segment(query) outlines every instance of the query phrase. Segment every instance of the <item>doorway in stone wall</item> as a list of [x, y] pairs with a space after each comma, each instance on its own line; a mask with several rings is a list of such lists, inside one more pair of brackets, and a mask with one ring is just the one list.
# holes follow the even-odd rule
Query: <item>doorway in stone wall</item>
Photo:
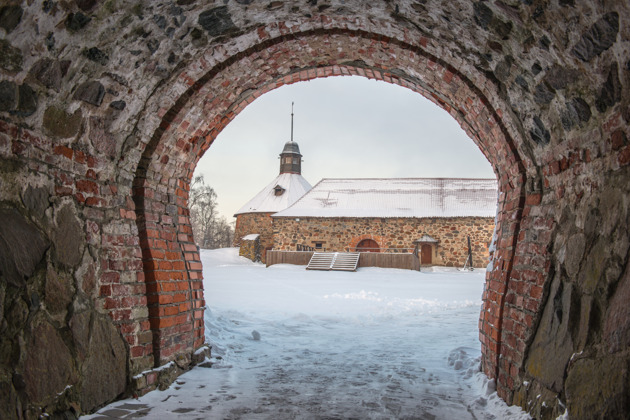
[[433, 263], [433, 257], [432, 259], [433, 252], [433, 248], [431, 245], [427, 244], [423, 244], [421, 245], [420, 254], [421, 264], [424, 265], [432, 265]]

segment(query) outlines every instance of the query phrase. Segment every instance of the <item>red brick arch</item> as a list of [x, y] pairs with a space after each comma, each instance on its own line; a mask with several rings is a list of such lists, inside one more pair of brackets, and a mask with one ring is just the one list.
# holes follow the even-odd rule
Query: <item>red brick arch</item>
[[372, 240], [376, 242], [379, 246], [385, 242], [384, 238], [382, 236], [369, 234], [365, 234], [352, 238], [348, 245], [348, 249], [352, 252], [354, 252], [359, 243], [360, 243], [364, 240]]
[[[531, 209], [540, 203], [540, 186], [535, 169], [517, 133], [517, 126], [499, 106], [498, 93], [483, 79], [472, 81], [452, 66], [425, 50], [426, 39], [420, 39], [416, 45], [404, 40], [360, 31], [338, 28], [287, 33], [273, 37], [262, 27], [257, 34], [259, 38], [248, 48], [235, 52], [211, 52], [224, 58], [212, 65], [202, 56], [195, 65], [181, 73], [173, 89], [184, 90], [171, 103], [158, 111], [159, 125], [147, 143], [134, 177], [134, 194], [149, 306], [149, 319], [154, 335], [153, 349], [144, 348], [142, 355], [151, 352], [160, 365], [182, 353], [191, 352], [203, 343], [203, 297], [199, 256], [193, 241], [187, 209], [187, 197], [190, 181], [196, 164], [223, 128], [242, 110], [259, 96], [283, 85], [320, 77], [357, 75], [400, 85], [419, 93], [449, 112], [460, 124], [489, 160], [498, 178], [500, 191], [497, 248], [494, 254], [494, 270], [488, 272], [480, 325], [484, 370], [490, 377], [497, 377], [501, 395], [508, 396], [519, 373], [528, 333], [531, 329], [545, 278], [544, 267], [532, 268], [528, 265], [526, 285], [531, 294], [519, 293], [520, 300], [510, 301], [517, 246], [539, 247], [544, 260], [546, 243], [519, 245], [518, 240], [525, 214], [531, 214]], [[528, 218], [525, 223], [546, 224], [545, 219]]]

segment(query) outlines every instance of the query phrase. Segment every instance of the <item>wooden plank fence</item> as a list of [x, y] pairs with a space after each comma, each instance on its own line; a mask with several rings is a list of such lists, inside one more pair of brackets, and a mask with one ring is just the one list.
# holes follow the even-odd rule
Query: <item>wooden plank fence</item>
[[[420, 262], [417, 256], [407, 253], [373, 253], [367, 252], [361, 254], [359, 261], [358, 267], [371, 267], [394, 268], [420, 271]], [[267, 267], [276, 264], [287, 264], [302, 265], [306, 266], [310, 260], [313, 252], [303, 251], [278, 251], [268, 250], [266, 256], [266, 263]]]
[[307, 266], [314, 252], [308, 251], [279, 251], [269, 250], [266, 254], [266, 266], [268, 267], [275, 264], [287, 264], [302, 265]]
[[358, 267], [374, 267], [391, 268], [406, 269], [420, 271], [420, 261], [416, 255], [407, 253], [403, 254], [389, 253], [380, 253], [366, 252], [361, 254]]

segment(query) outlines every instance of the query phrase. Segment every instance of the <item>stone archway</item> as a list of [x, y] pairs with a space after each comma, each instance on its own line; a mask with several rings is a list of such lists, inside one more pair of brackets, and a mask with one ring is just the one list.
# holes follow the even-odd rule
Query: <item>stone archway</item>
[[[584, 2], [386, 2], [370, 4], [352, 0], [338, 3], [238, 2], [216, 7], [183, 1], [142, 6], [122, 2], [116, 10], [100, 2], [82, 1], [57, 3], [13, 2], [0, 8], [0, 71], [0, 135], [2, 208], [22, 234], [3, 227], [3, 274], [12, 278], [1, 286], [4, 343], [24, 343], [8, 352], [26, 356], [2, 360], [2, 407], [34, 413], [43, 409], [67, 411], [79, 398], [85, 411], [117, 396], [117, 386], [100, 394], [91, 389], [82, 374], [106, 381], [110, 372], [85, 355], [85, 349], [101, 344], [104, 330], [126, 351], [113, 351], [110, 365], [125, 366], [115, 380], [149, 390], [158, 375], [149, 369], [163, 364], [186, 366], [203, 342], [203, 299], [201, 266], [188, 221], [187, 194], [195, 164], [226, 124], [255, 98], [281, 85], [321, 77], [355, 74], [399, 84], [426, 96], [451, 114], [487, 156], [497, 175], [501, 192], [492, 265], [488, 273], [480, 324], [484, 372], [497, 380], [498, 395], [541, 416], [557, 415], [566, 404], [572, 417], [588, 418], [598, 412], [612, 417], [628, 413], [627, 347], [630, 339], [630, 314], [622, 303], [627, 292], [629, 166], [629, 13], [628, 4]], [[41, 331], [68, 363], [46, 387], [38, 387], [32, 369], [46, 364], [48, 355], [35, 356], [34, 331]], [[597, 386], [597, 395], [585, 387], [580, 379], [588, 376]], [[25, 238], [39, 246], [28, 253]], [[53, 293], [61, 287], [67, 299]]]
[[[535, 203], [541, 192], [537, 174], [522, 141], [518, 144], [508, 129], [516, 123], [507, 123], [492, 106], [489, 98], [462, 74], [422, 48], [391, 38], [376, 39], [372, 34], [338, 29], [324, 32], [306, 31], [287, 35], [279, 34], [275, 39], [262, 30], [263, 39], [237, 56], [226, 57], [224, 62], [206, 68], [197, 75], [203, 83], [187, 82], [190, 86], [172, 108], [159, 111], [164, 117], [146, 147], [134, 183], [137, 210], [141, 216], [147, 207], [164, 207], [168, 206], [163, 193], [159, 202], [146, 205], [146, 197], [155, 197], [160, 188], [178, 198], [178, 214], [186, 214], [186, 193], [194, 165], [224, 126], [253, 99], [267, 91], [283, 84], [309, 80], [313, 78], [352, 74], [375, 78], [402, 85], [427, 97], [451, 113], [460, 123], [488, 158], [499, 177], [500, 192], [498, 221], [503, 239], [495, 256], [505, 263], [489, 275], [486, 309], [481, 320], [484, 352], [484, 369], [490, 376], [499, 377], [503, 368], [499, 365], [502, 322], [508, 283], [512, 272], [512, 261], [527, 195], [531, 195], [529, 203]], [[166, 236], [173, 239], [168, 247], [192, 247], [191, 230], [186, 219], [179, 218], [180, 222], [163, 224]], [[148, 241], [144, 247], [145, 266], [152, 267], [151, 276], [156, 279], [154, 289], [162, 289], [161, 281], [170, 282], [170, 270], [158, 269], [164, 260], [160, 253], [157, 259]], [[160, 223], [153, 224], [151, 229], [143, 227], [143, 219], [159, 220], [160, 215], [152, 213], [145, 217], [138, 217], [141, 242], [156, 236], [161, 237]], [[180, 313], [173, 311], [174, 315], [154, 317], [154, 324], [165, 323], [167, 331], [188, 322]], [[261, 72], [250, 66], [268, 59], [273, 52], [274, 67]], [[162, 301], [153, 310], [159, 312], [176, 305], [161, 293]], [[153, 334], [169, 336], [172, 342], [182, 343], [183, 339], [170, 337], [170, 333], [159, 328]], [[207, 103], [210, 96], [216, 105], [211, 109], [198, 110], [198, 104]], [[321, 62], [313, 62], [312, 53], [315, 44], [323, 57]], [[168, 354], [160, 363], [166, 362], [174, 350], [161, 347], [159, 351]], [[521, 353], [514, 349], [515, 364], [521, 364]], [[200, 278], [200, 265], [196, 264], [195, 278]], [[193, 253], [186, 257], [190, 260], [199, 261]], [[501, 392], [509, 389], [499, 380]], [[394, 71], [388, 70], [394, 62], [398, 66]], [[287, 75], [282, 72], [283, 68], [291, 69]], [[330, 64], [343, 60], [346, 64]], [[491, 322], [487, 314], [495, 315]], [[227, 89], [233, 84], [236, 90]], [[191, 73], [184, 73], [189, 80]]]
[[375, 240], [371, 239], [362, 239], [356, 246], [355, 252], [380, 252], [380, 248], [378, 244]]

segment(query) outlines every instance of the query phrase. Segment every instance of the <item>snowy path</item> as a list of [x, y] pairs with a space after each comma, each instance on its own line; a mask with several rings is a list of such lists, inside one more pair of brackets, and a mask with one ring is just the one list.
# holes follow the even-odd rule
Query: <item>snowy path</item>
[[83, 418], [128, 418], [140, 416], [150, 419], [403, 419], [525, 419], [529, 417], [517, 408], [505, 406], [479, 371], [479, 347], [477, 326], [484, 275], [483, 270], [463, 273], [449, 269], [426, 273], [368, 268], [355, 273], [306, 271], [303, 267], [280, 265], [267, 268], [238, 257], [233, 249], [202, 252], [207, 304], [210, 309], [206, 311], [206, 338], [213, 346], [214, 366], [210, 369], [196, 368], [182, 376], [168, 390], [152, 392], [138, 400], [121, 401], [104, 408], [97, 414]]

